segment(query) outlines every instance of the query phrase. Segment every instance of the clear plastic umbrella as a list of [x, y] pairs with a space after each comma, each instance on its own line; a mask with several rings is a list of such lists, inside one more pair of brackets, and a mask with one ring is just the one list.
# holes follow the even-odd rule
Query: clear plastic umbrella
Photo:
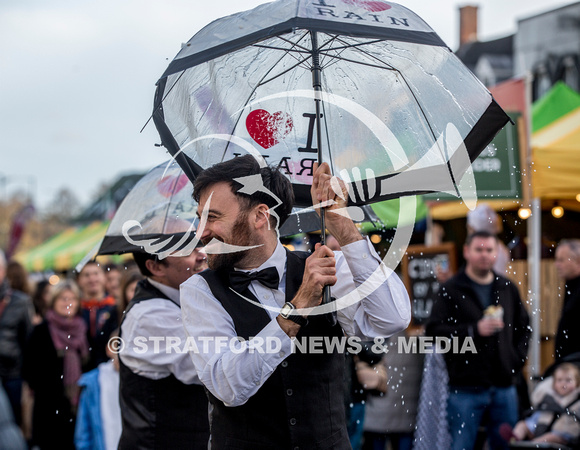
[[156, 166], [141, 178], [123, 200], [112, 219], [97, 254], [112, 254], [142, 251], [148, 246], [153, 246], [157, 253], [177, 251], [185, 247], [195, 239], [195, 230], [197, 226], [197, 204], [192, 198], [192, 184], [177, 163], [169, 161]]
[[398, 4], [376, 0], [279, 0], [211, 22], [184, 45], [158, 82], [153, 117], [164, 145], [182, 166], [191, 179], [203, 168], [250, 152], [269, 164], [279, 164], [293, 184], [298, 204], [304, 206], [311, 204], [309, 193], [313, 164], [316, 160], [329, 162], [332, 172], [348, 182], [351, 204], [359, 205], [406, 195], [440, 191], [460, 195], [467, 188], [475, 191], [469, 165], [509, 120], [484, 86], [459, 60], [429, 26], [413, 12]]
[[[117, 210], [98, 249], [97, 254], [117, 254], [141, 251], [148, 251], [163, 256], [178, 252], [186, 253], [198, 244], [195, 233], [199, 221], [196, 213], [198, 205], [192, 198], [192, 184], [179, 166], [173, 161], [168, 161], [157, 166], [142, 177], [125, 198]], [[280, 236], [287, 236], [319, 230], [320, 222], [318, 215], [311, 209], [295, 208], [290, 216], [280, 229]], [[364, 207], [364, 222], [381, 223], [370, 207]]]

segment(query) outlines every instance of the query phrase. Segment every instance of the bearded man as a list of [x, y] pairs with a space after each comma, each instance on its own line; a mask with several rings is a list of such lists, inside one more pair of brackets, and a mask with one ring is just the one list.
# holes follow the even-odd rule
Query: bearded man
[[[207, 389], [212, 408], [210, 421], [212, 449], [289, 449], [293, 448], [350, 449], [343, 400], [344, 354], [321, 344], [311, 351], [293, 352], [293, 339], [323, 343], [353, 335], [367, 340], [389, 336], [407, 327], [411, 316], [409, 299], [401, 280], [385, 267], [370, 242], [361, 235], [351, 219], [344, 215], [347, 193], [344, 183], [333, 177], [327, 164], [315, 165], [311, 193], [313, 204], [326, 209], [326, 227], [339, 243], [343, 252], [333, 252], [328, 246], [317, 244], [312, 254], [287, 251], [280, 243], [277, 231], [292, 209], [293, 193], [289, 180], [277, 169], [260, 166], [249, 154], [208, 168], [196, 178], [193, 194], [199, 205], [198, 212], [201, 217], [198, 235], [206, 246], [210, 270], [194, 276], [181, 285], [182, 314], [186, 332], [200, 345], [190, 353], [200, 380]], [[325, 285], [332, 285], [332, 295], [339, 300], [320, 309]]]

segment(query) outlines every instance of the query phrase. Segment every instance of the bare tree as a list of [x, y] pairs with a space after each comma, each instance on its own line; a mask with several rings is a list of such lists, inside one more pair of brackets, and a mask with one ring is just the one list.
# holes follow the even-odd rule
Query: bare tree
[[81, 211], [81, 204], [74, 192], [69, 187], [61, 187], [58, 191], [53, 199], [49, 204], [45, 211], [44, 218], [47, 221], [52, 221], [57, 223], [66, 224], [70, 223]]

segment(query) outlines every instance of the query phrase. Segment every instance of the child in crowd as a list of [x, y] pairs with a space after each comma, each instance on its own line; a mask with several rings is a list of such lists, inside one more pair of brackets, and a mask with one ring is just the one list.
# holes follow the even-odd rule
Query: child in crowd
[[113, 341], [118, 338], [118, 329], [111, 334], [109, 344], [106, 349], [107, 355], [110, 359], [106, 362], [101, 363], [97, 368], [82, 375], [78, 383], [82, 388], [78, 410], [75, 432], [75, 442], [76, 450], [117, 450], [121, 432], [121, 415], [118, 396], [119, 388], [119, 367], [118, 356], [115, 352]]
[[562, 363], [553, 372], [552, 381], [548, 378], [538, 385], [532, 394], [532, 402], [535, 412], [528, 418], [518, 422], [512, 431], [507, 423], [502, 426], [502, 436], [508, 440], [531, 440], [535, 442], [548, 442], [562, 444], [568, 444], [577, 440], [580, 436], [580, 370], [576, 365], [569, 363]]

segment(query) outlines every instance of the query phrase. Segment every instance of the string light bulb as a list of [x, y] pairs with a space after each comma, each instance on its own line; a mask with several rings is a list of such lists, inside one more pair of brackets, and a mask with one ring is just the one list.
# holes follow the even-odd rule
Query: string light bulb
[[520, 219], [524, 220], [528, 219], [531, 215], [531, 209], [527, 207], [520, 207], [518, 211], [518, 215], [520, 218]]
[[551, 212], [553, 216], [553, 217], [558, 219], [562, 217], [564, 214], [564, 208], [561, 206], [556, 204], [552, 209]]

